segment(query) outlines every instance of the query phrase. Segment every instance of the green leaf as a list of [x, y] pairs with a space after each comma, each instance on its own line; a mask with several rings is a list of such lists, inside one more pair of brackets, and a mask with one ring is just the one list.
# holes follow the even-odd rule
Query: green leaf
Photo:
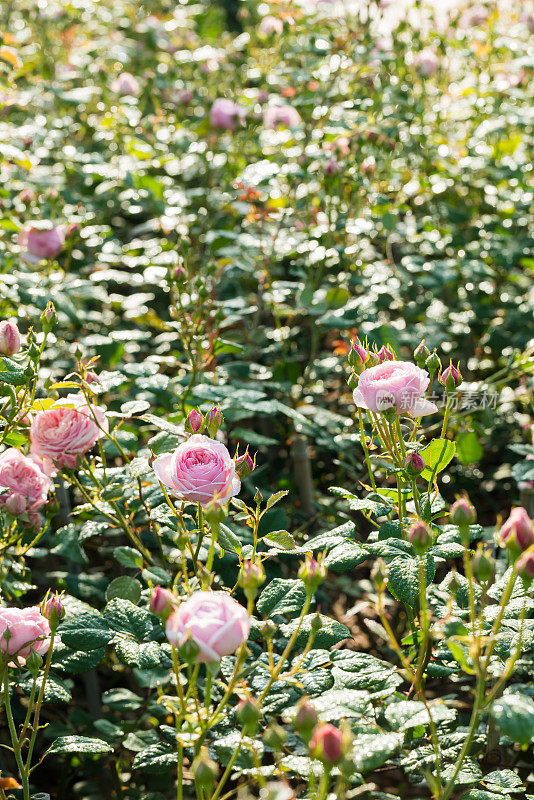
[[105, 619], [98, 615], [85, 612], [69, 617], [67, 617], [58, 629], [60, 634], [62, 643], [73, 650], [89, 651], [104, 647], [113, 637], [113, 633], [110, 629]]
[[[385, 709], [385, 715], [388, 721], [396, 731], [406, 731], [421, 726], [427, 727], [430, 723], [429, 715], [427, 709], [423, 703], [419, 701], [410, 701], [406, 700], [391, 704]], [[457, 713], [439, 701], [434, 701], [430, 706], [430, 713], [434, 722], [439, 723], [453, 720]]]
[[287, 489], [276, 493], [272, 495], [268, 499], [266, 503], [266, 510], [270, 509], [274, 505], [281, 499], [289, 493]]
[[[44, 698], [44, 703], [68, 703], [72, 699], [72, 695], [65, 683], [50, 671], [45, 685]], [[23, 681], [19, 682], [18, 687], [29, 696], [33, 682], [30, 676]], [[42, 681], [42, 672], [37, 677], [36, 685], [39, 692]]]
[[469, 464], [477, 462], [483, 457], [483, 449], [475, 432], [469, 431], [463, 431], [458, 436], [456, 440], [457, 456], [461, 464]]
[[370, 697], [368, 692], [349, 689], [333, 689], [324, 693], [319, 697], [310, 699], [310, 703], [314, 707], [322, 721], [327, 722], [336, 721], [347, 718], [360, 718], [368, 715], [372, 713], [372, 707], [370, 701]]
[[0, 383], [5, 383], [14, 386], [19, 386], [27, 384], [30, 379], [31, 375], [26, 375], [25, 367], [23, 368], [17, 363], [6, 357], [0, 357]]
[[114, 556], [121, 565], [134, 569], [142, 569], [143, 563], [143, 558], [134, 548], [126, 546], [121, 546], [114, 549]]
[[229, 527], [221, 523], [219, 529], [217, 541], [220, 546], [227, 552], [234, 553], [240, 555], [242, 551], [242, 545], [239, 539]]
[[[396, 599], [412, 607], [414, 606], [419, 596], [420, 587], [419, 572], [419, 558], [414, 558], [401, 556], [393, 559], [387, 566], [389, 578], [388, 583], [388, 588]], [[431, 554], [426, 554], [426, 581], [428, 586], [434, 577], [435, 571], [435, 563]]]
[[418, 453], [425, 461], [426, 467], [421, 474], [422, 479], [429, 481], [445, 469], [455, 455], [456, 449], [455, 443], [447, 439], [438, 438], [433, 440], [429, 445]]
[[113, 747], [109, 744], [101, 739], [91, 738], [83, 736], [70, 735], [57, 738], [48, 749], [47, 753], [64, 754], [68, 753], [89, 754], [103, 754], [113, 752]]
[[111, 629], [117, 632], [129, 635], [140, 642], [149, 634], [152, 629], [152, 620], [149, 612], [136, 606], [128, 600], [116, 598], [108, 603], [104, 609], [103, 616]]
[[404, 737], [401, 735], [393, 733], [363, 733], [355, 736], [352, 750], [354, 761], [354, 768], [360, 772], [366, 772], [375, 769], [385, 763], [401, 745]]
[[168, 744], [161, 742], [147, 747], [135, 756], [132, 766], [134, 770], [139, 770], [148, 774], [158, 774], [170, 771], [176, 767], [177, 759], [176, 751]]
[[[322, 648], [326, 649], [352, 636], [349, 629], [344, 625], [324, 615], [319, 615], [321, 623], [321, 627], [315, 634], [313, 641], [314, 648]], [[301, 647], [305, 646], [310, 636], [312, 623], [318, 615], [310, 614], [303, 618], [299, 633], [296, 639], [296, 646]], [[299, 619], [295, 619], [288, 623], [280, 625], [280, 631], [282, 635], [289, 638], [299, 625]]]
[[141, 596], [142, 587], [140, 583], [135, 579], [128, 576], [121, 576], [116, 578], [111, 582], [106, 590], [105, 596], [107, 601], [117, 598], [128, 600], [135, 604], [137, 604]]
[[530, 698], [520, 694], [505, 694], [494, 702], [491, 712], [502, 733], [525, 748], [534, 740], [534, 701]]
[[287, 579], [275, 578], [265, 587], [258, 599], [256, 604], [258, 612], [264, 617], [271, 617], [276, 615], [293, 612], [299, 612], [303, 607], [306, 597], [306, 590], [302, 581], [297, 579]]
[[98, 648], [87, 652], [82, 652], [68, 647], [62, 642], [57, 642], [54, 646], [53, 659], [52, 663], [55, 668], [70, 673], [77, 674], [81, 674], [95, 668], [101, 663], [105, 656], [106, 651], [105, 647]]
[[363, 548], [361, 544], [353, 541], [348, 540], [333, 547], [329, 552], [324, 561], [324, 565], [329, 569], [337, 572], [348, 570], [362, 563], [369, 558], [369, 552]]
[[263, 537], [262, 540], [267, 546], [277, 546], [289, 551], [295, 549], [295, 541], [292, 535], [288, 531], [282, 530], [273, 531]]

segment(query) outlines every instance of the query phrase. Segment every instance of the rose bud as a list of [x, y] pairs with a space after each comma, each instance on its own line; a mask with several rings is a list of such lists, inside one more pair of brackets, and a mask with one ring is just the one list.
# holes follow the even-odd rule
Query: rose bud
[[217, 432], [224, 422], [224, 418], [220, 409], [218, 406], [213, 406], [204, 418], [204, 424], [207, 428], [210, 436], [214, 438]]
[[523, 551], [530, 547], [534, 541], [534, 536], [533, 523], [524, 508], [520, 507], [516, 507], [512, 511], [508, 519], [502, 526], [498, 535], [499, 542], [508, 549], [512, 557], [516, 557]]
[[448, 394], [452, 393], [464, 381], [458, 367], [454, 367], [451, 360], [449, 365], [442, 373], [439, 377], [439, 381], [445, 388]]
[[312, 556], [308, 555], [305, 560], [301, 565], [298, 571], [298, 576], [310, 591], [314, 591], [325, 579], [327, 572], [326, 568]]
[[187, 418], [185, 422], [184, 426], [187, 432], [193, 434], [197, 433], [201, 433], [204, 428], [204, 419], [201, 413], [197, 409], [192, 409]]
[[265, 573], [261, 561], [252, 562], [251, 560], [244, 562], [239, 574], [239, 585], [242, 587], [247, 598], [252, 600], [256, 597], [258, 588], [265, 582]]
[[297, 706], [297, 711], [293, 720], [294, 726], [298, 733], [308, 742], [318, 721], [318, 716], [316, 711], [309, 701], [302, 699]]
[[42, 615], [48, 619], [51, 630], [55, 630], [60, 621], [63, 619], [66, 613], [60, 596], [56, 593], [48, 598], [42, 605]]
[[472, 564], [474, 576], [479, 583], [488, 583], [491, 579], [494, 573], [494, 560], [489, 550], [484, 550], [480, 546], [476, 553]]
[[416, 349], [414, 351], [414, 358], [417, 365], [421, 368], [425, 367], [426, 362], [430, 355], [430, 351], [424, 344], [425, 340], [423, 339]]
[[327, 765], [332, 766], [341, 760], [345, 750], [342, 731], [331, 724], [320, 724], [315, 727], [309, 746], [310, 755]]
[[386, 361], [395, 361], [395, 355], [393, 351], [387, 345], [383, 345], [378, 352], [377, 355], [380, 364]]
[[15, 492], [9, 496], [5, 502], [5, 510], [10, 514], [15, 517], [19, 516], [24, 513], [27, 509], [27, 502], [25, 497], [21, 494]]
[[461, 528], [465, 528], [475, 523], [476, 519], [476, 512], [474, 508], [470, 503], [467, 498], [460, 498], [454, 502], [450, 509], [450, 519], [451, 523]]
[[426, 360], [425, 364], [426, 368], [432, 377], [435, 372], [441, 368], [441, 362], [435, 350]]
[[423, 458], [416, 452], [411, 452], [406, 458], [404, 462], [404, 468], [408, 476], [414, 478], [421, 474], [425, 468], [425, 463]]
[[202, 789], [206, 790], [209, 795], [214, 786], [218, 773], [218, 766], [216, 762], [211, 759], [207, 748], [203, 747], [200, 752], [192, 762], [191, 769], [195, 781], [195, 785]]
[[382, 558], [378, 558], [374, 564], [371, 571], [371, 578], [376, 589], [379, 593], [384, 591], [387, 585], [389, 578], [388, 570], [385, 562]]
[[255, 468], [255, 456], [253, 460], [247, 450], [247, 452], [241, 456], [235, 458], [235, 466], [237, 475], [241, 479], [245, 477], [252, 472]]
[[245, 699], [240, 700], [236, 708], [236, 716], [242, 727], [247, 735], [254, 735], [257, 729], [258, 723], [261, 716], [261, 711], [258, 703], [254, 698], [250, 697]]
[[21, 340], [20, 333], [16, 324], [7, 320], [0, 322], [0, 354], [10, 356], [17, 354], [20, 350], [21, 346]]
[[263, 740], [266, 745], [274, 751], [277, 752], [281, 750], [287, 738], [286, 732], [284, 728], [273, 721], [269, 725], [266, 729], [263, 735]]
[[100, 379], [96, 373], [92, 371], [87, 371], [85, 375], [85, 381], [87, 384], [100, 383]]
[[528, 585], [534, 580], [534, 550], [530, 549], [523, 553], [516, 561], [515, 568], [520, 578]]
[[173, 594], [169, 590], [165, 589], [158, 585], [153, 589], [150, 599], [149, 605], [151, 612], [159, 616], [163, 616], [166, 620], [172, 609], [175, 598]]
[[369, 359], [369, 352], [367, 346], [361, 343], [359, 339], [357, 339], [352, 341], [351, 345], [351, 349], [348, 355], [347, 360], [350, 366], [354, 368], [357, 373], [362, 370], [365, 364]]
[[407, 539], [412, 545], [416, 553], [420, 555], [424, 554], [427, 549], [433, 544], [433, 536], [431, 528], [427, 524], [419, 520], [412, 524], [407, 533]]
[[57, 322], [57, 315], [54, 304], [50, 301], [49, 301], [44, 312], [42, 314], [40, 318], [41, 324], [45, 333], [48, 333]]

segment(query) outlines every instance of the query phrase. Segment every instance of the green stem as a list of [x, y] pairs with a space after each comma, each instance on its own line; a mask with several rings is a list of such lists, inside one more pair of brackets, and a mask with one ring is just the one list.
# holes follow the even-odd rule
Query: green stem
[[367, 446], [363, 420], [363, 416], [362, 412], [360, 408], [358, 408], [358, 413], [360, 433], [360, 441], [363, 449], [371, 485], [374, 491], [376, 491], [376, 485], [374, 477], [370, 460], [369, 450]]
[[28, 775], [31, 770], [31, 761], [34, 747], [39, 726], [40, 713], [44, 697], [45, 688], [51, 665], [53, 650], [55, 635], [55, 630], [52, 630], [50, 638], [50, 643], [41, 679], [41, 684], [38, 695], [34, 717], [32, 725], [32, 733], [30, 739], [26, 761], [26, 768]]
[[9, 690], [9, 672], [7, 662], [4, 667], [3, 684], [3, 694], [7, 720], [14, 754], [15, 758], [22, 782], [23, 792], [23, 800], [29, 800], [29, 778], [28, 771], [24, 764], [21, 753], [21, 748], [16, 730], [11, 708], [11, 704]]

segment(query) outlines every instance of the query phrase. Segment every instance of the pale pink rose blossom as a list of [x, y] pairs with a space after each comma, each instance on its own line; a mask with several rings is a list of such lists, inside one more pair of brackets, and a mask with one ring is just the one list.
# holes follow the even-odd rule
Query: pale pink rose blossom
[[140, 85], [134, 76], [126, 71], [120, 73], [114, 80], [111, 85], [112, 91], [122, 95], [130, 95], [134, 96], [140, 93]]
[[104, 411], [96, 406], [88, 406], [83, 395], [68, 395], [64, 400], [60, 400], [52, 407], [37, 413], [32, 420], [30, 431], [32, 453], [44, 459], [50, 459], [58, 467], [76, 468], [79, 458], [89, 451], [108, 429], [108, 423]]
[[166, 635], [172, 645], [180, 648], [189, 638], [198, 646], [199, 650], [196, 660], [200, 662], [217, 662], [224, 656], [234, 653], [241, 644], [247, 640], [250, 628], [250, 619], [247, 610], [225, 592], [197, 591], [172, 612], [166, 623]]
[[270, 35], [271, 33], [280, 34], [283, 32], [284, 25], [281, 19], [272, 15], [266, 15], [261, 21], [259, 27], [259, 32], [265, 35]]
[[[12, 663], [24, 665], [32, 650], [42, 656], [48, 651], [50, 644], [50, 627], [48, 621], [41, 613], [39, 607], [35, 606], [21, 609], [15, 608], [0, 608], [0, 651], [12, 655]], [[4, 638], [7, 631], [12, 635], [8, 639]]]
[[61, 226], [57, 226], [50, 229], [40, 229], [32, 226], [24, 228], [18, 235], [18, 243], [25, 251], [27, 259], [34, 262], [50, 258], [55, 258], [62, 250], [65, 240], [65, 229]]
[[292, 128], [300, 124], [301, 118], [297, 110], [289, 104], [284, 105], [271, 105], [266, 108], [263, 115], [263, 122], [265, 127], [269, 129], [275, 129], [281, 126]]
[[220, 129], [234, 131], [237, 125], [243, 123], [245, 116], [245, 110], [240, 105], [229, 99], [225, 98], [217, 98], [214, 102], [210, 110], [210, 121], [213, 126]]
[[28, 511], [35, 511], [46, 504], [51, 483], [49, 477], [42, 472], [33, 460], [14, 448], [9, 448], [0, 455], [0, 505], [6, 505], [11, 514], [18, 515]]
[[356, 405], [374, 412], [385, 411], [392, 409], [401, 414], [409, 414], [415, 417], [423, 416], [437, 411], [437, 406], [423, 397], [430, 382], [428, 373], [410, 362], [389, 360], [363, 371], [360, 376], [358, 385], [353, 394]]
[[170, 489], [173, 494], [182, 500], [198, 503], [205, 507], [212, 503], [224, 503], [240, 491], [240, 481], [236, 474], [235, 464], [224, 444], [201, 434], [195, 434], [177, 448], [174, 452], [160, 456], [154, 461], [153, 468], [158, 480]]

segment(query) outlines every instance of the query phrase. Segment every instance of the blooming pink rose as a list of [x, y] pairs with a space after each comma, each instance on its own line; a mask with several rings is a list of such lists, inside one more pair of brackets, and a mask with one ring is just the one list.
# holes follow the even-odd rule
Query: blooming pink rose
[[166, 634], [170, 643], [180, 648], [189, 637], [200, 649], [196, 658], [197, 662], [218, 662], [223, 656], [233, 654], [240, 645], [247, 640], [250, 628], [250, 619], [246, 610], [234, 599], [224, 592], [196, 591], [173, 612], [166, 622]]
[[[15, 608], [0, 608], [0, 651], [14, 657], [11, 661], [21, 664], [25, 663], [32, 650], [42, 656], [48, 651], [50, 643], [50, 627], [48, 621], [41, 613], [39, 607], [35, 606], [21, 609]], [[6, 640], [5, 635], [7, 631], [12, 635]]]
[[284, 105], [273, 105], [266, 108], [263, 115], [264, 126], [269, 129], [275, 129], [280, 126], [293, 127], [297, 126], [300, 122], [301, 118], [297, 110], [289, 104]]
[[18, 242], [25, 250], [28, 259], [32, 261], [38, 261], [49, 258], [55, 258], [61, 251], [63, 247], [65, 239], [65, 229], [61, 226], [57, 226], [50, 229], [41, 229], [34, 227], [25, 228], [18, 234]]
[[140, 89], [139, 83], [131, 73], [124, 71], [119, 74], [114, 80], [111, 85], [112, 91], [122, 95], [136, 95], [139, 93]]
[[259, 27], [259, 32], [265, 35], [270, 35], [271, 33], [282, 34], [284, 26], [283, 21], [279, 18], [272, 15], [266, 15], [261, 21]]
[[415, 55], [413, 63], [420, 73], [424, 76], [430, 76], [436, 72], [439, 66], [439, 58], [433, 50], [429, 48], [425, 48]]
[[239, 105], [230, 99], [224, 98], [217, 98], [214, 102], [210, 110], [210, 122], [215, 127], [226, 130], [234, 131], [237, 124], [241, 124], [244, 120], [245, 116], [245, 110]]
[[409, 414], [415, 417], [423, 416], [437, 411], [437, 405], [423, 398], [430, 381], [428, 373], [410, 362], [398, 361], [386, 361], [363, 371], [360, 376], [358, 385], [353, 394], [356, 406], [375, 412], [393, 409], [400, 414]]
[[0, 321], [0, 354], [11, 356], [19, 352], [21, 345], [21, 337], [16, 323], [6, 320]]
[[15, 448], [9, 448], [0, 455], [0, 505], [6, 505], [10, 513], [18, 515], [27, 511], [34, 511], [46, 504], [48, 493], [50, 489], [50, 478], [43, 473], [31, 458], [27, 457]]
[[172, 493], [182, 500], [197, 503], [207, 507], [211, 502], [224, 503], [240, 491], [240, 481], [236, 474], [235, 464], [224, 444], [201, 434], [194, 434], [172, 453], [159, 456], [154, 462], [153, 467], [158, 480], [171, 489]]
[[32, 420], [30, 431], [32, 453], [44, 459], [48, 458], [60, 467], [76, 468], [78, 457], [87, 453], [109, 428], [104, 410], [96, 406], [88, 406], [83, 395], [69, 395], [63, 400], [59, 401], [53, 407], [37, 413]]

